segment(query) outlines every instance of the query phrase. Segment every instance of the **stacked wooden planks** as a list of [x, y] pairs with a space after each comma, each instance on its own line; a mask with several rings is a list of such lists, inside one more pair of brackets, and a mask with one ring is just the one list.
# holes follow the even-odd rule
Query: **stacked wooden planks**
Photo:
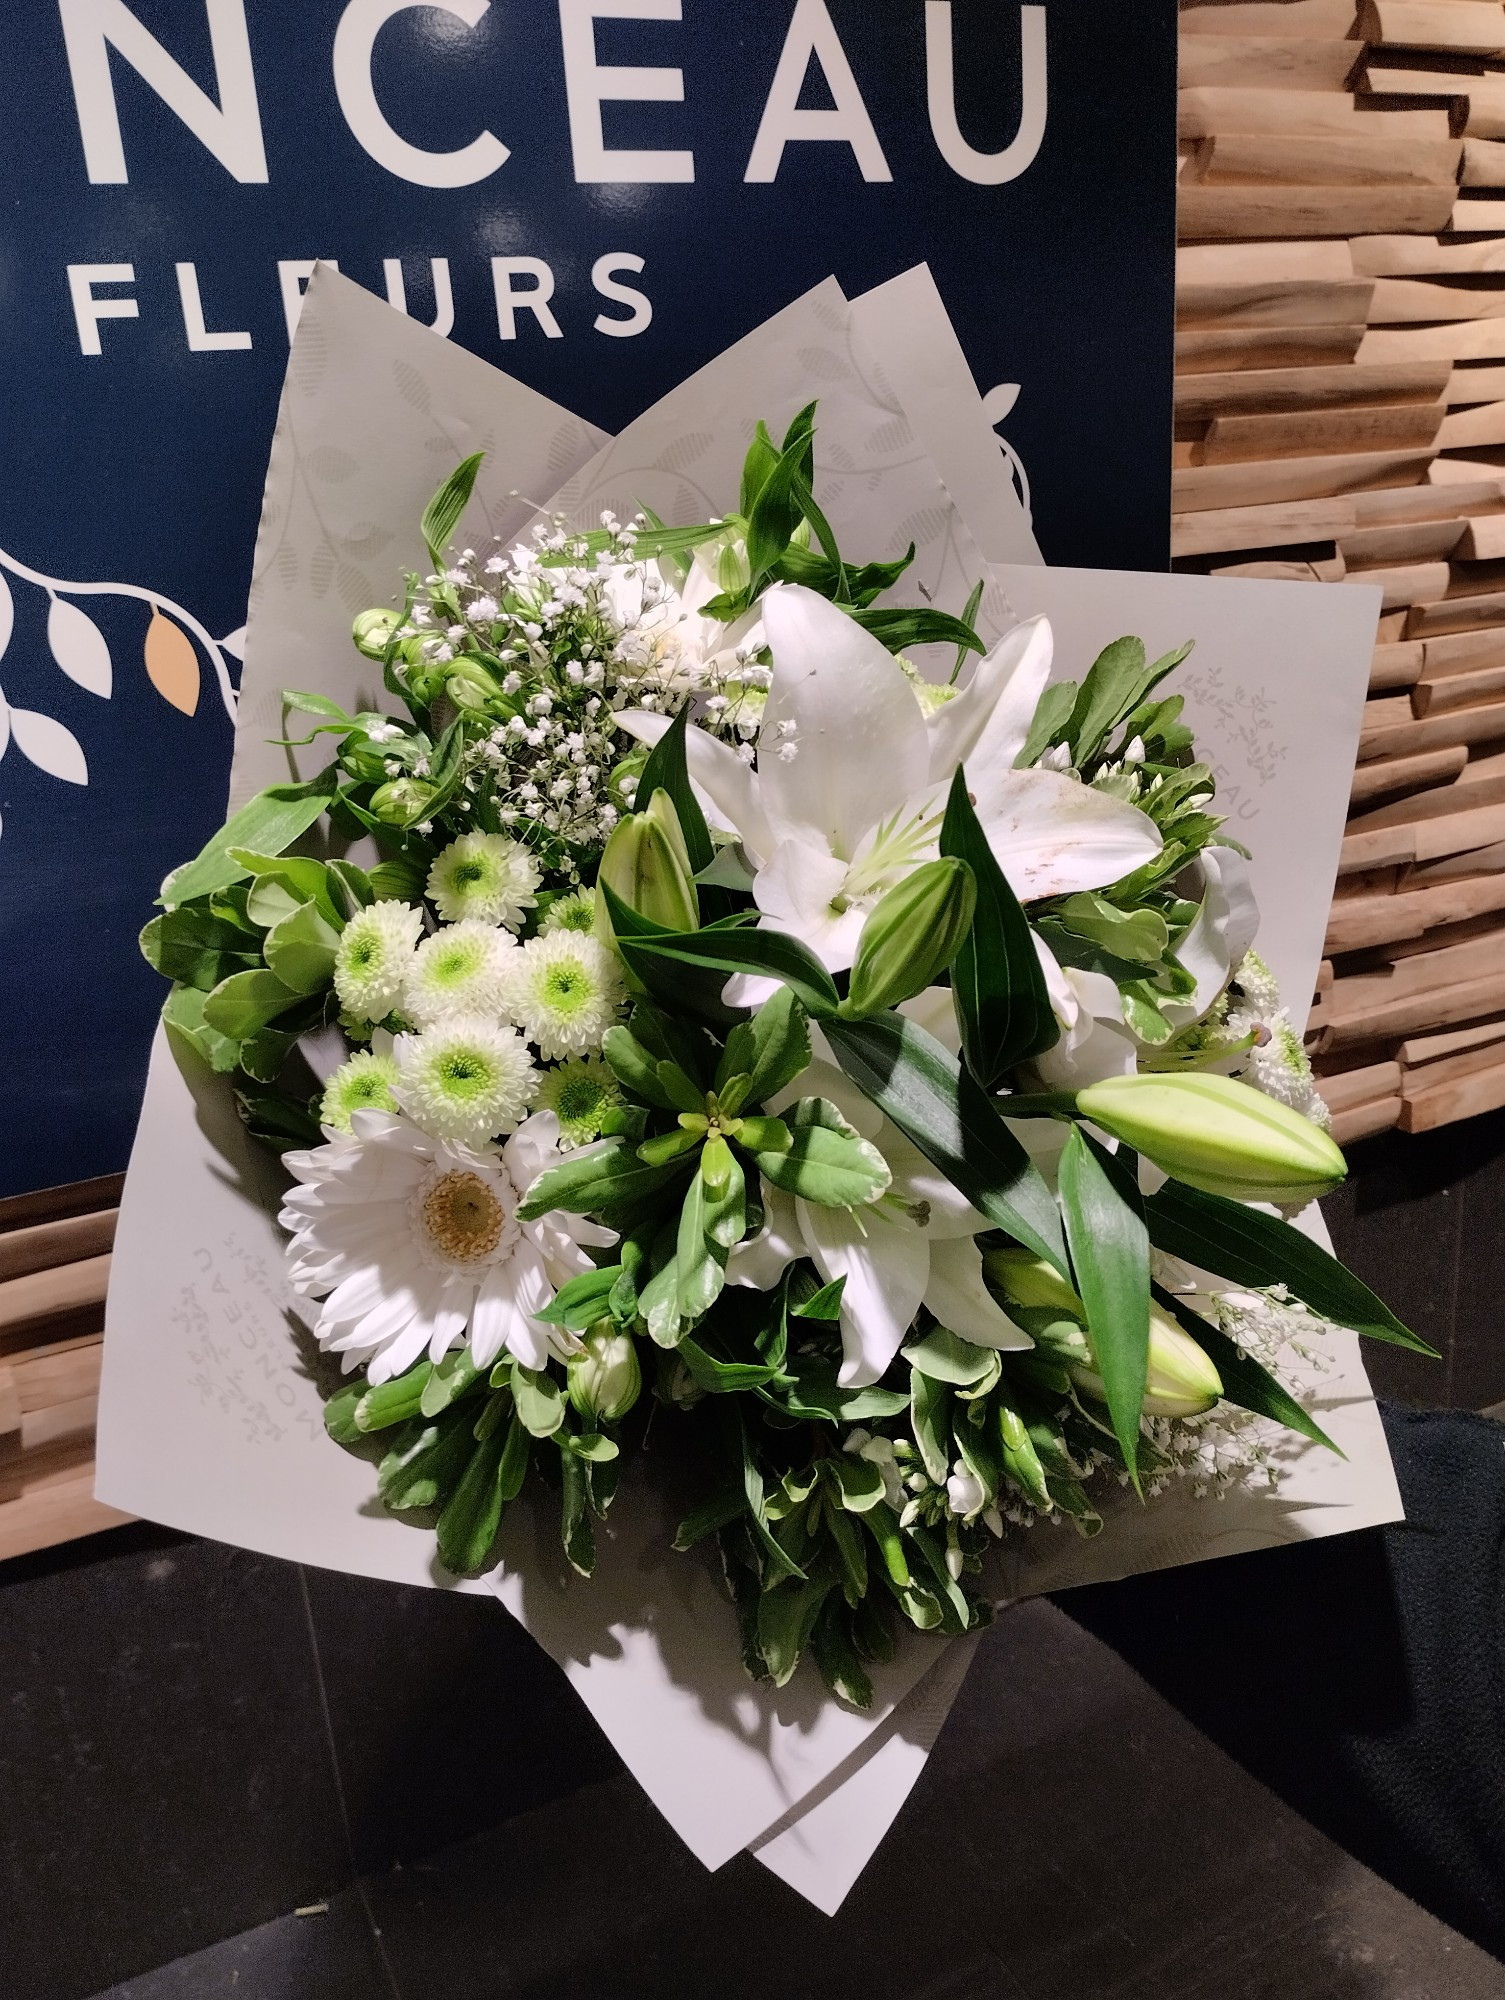
[[1174, 562], [1181, 570], [1378, 585], [1384, 606], [1310, 1045], [1341, 1143], [1393, 1127], [1419, 1132], [1505, 1103], [1505, 4], [1476, 0], [1182, 0]]
[[116, 1176], [0, 1203], [0, 1560], [82, 1535], [128, 1518], [93, 1500], [94, 1438], [103, 1331], [104, 1299], [121, 1182]]

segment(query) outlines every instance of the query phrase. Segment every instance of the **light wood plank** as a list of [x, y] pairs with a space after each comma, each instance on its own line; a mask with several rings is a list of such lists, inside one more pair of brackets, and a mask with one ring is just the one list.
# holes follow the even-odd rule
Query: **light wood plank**
[[[1453, 746], [1505, 739], [1505, 698], [1404, 720], [1365, 721], [1360, 733], [1359, 756], [1361, 763], [1377, 757], [1397, 758]], [[1409, 715], [1410, 702], [1404, 703]]]
[[1462, 1051], [1505, 1040], [1505, 1018], [1433, 1035], [1414, 1037], [1402, 1043], [1397, 1053], [1398, 1062], [1410, 1068], [1415, 1068]]
[[93, 1461], [72, 1469], [66, 1479], [50, 1484], [40, 1484], [9, 1501], [0, 1502], [0, 1561], [127, 1523], [133, 1518], [97, 1502], [93, 1496]]
[[1401, 1101], [1400, 1129], [1408, 1133], [1428, 1131], [1505, 1106], [1505, 1061], [1492, 1067]]
[[[1218, 415], [1266, 413], [1357, 405], [1409, 402], [1432, 403], [1443, 397], [1459, 372], [1446, 361], [1422, 361], [1361, 368], [1348, 366], [1236, 371], [1180, 378], [1175, 384], [1175, 406], [1177, 417], [1209, 420]], [[1505, 368], [1497, 372], [1505, 382]]]
[[1297, 545], [1332, 538], [1356, 525], [1352, 499], [1284, 503], [1174, 515], [1172, 521], [1172, 556], [1188, 556]]
[[1259, 415], [1217, 417], [1209, 424], [1201, 450], [1204, 465], [1259, 459], [1308, 458], [1322, 453], [1388, 451], [1434, 445], [1446, 416], [1446, 406], [1440, 401], [1433, 403], [1403, 403]]
[[1409, 865], [1414, 859], [1414, 836], [1411, 827], [1401, 826], [1344, 835], [1337, 873], [1341, 876], [1375, 869]]
[[[1325, 1055], [1415, 1033], [1442, 1029], [1455, 1021], [1470, 1021], [1505, 1006], [1505, 971], [1496, 970], [1468, 978], [1441, 979], [1424, 988], [1388, 990], [1386, 980], [1340, 979], [1325, 999], [1320, 1048]], [[1365, 1004], [1353, 1004], [1345, 989], [1360, 985], [1379, 987], [1379, 993]], [[1421, 951], [1400, 964], [1425, 964], [1445, 958], [1446, 951]], [[1329, 1001], [1335, 999], [1348, 1010], [1332, 1018]]]
[[1398, 1094], [1391, 1098], [1371, 1101], [1347, 1111], [1333, 1114], [1331, 1134], [1339, 1149], [1346, 1149], [1366, 1138], [1376, 1136], [1395, 1128], [1400, 1119], [1401, 1101]]
[[1384, 45], [1414, 46], [1492, 54], [1505, 51], [1505, 8], [1479, 0], [1366, 0], [1360, 15], [1359, 34], [1364, 41]]
[[1451, 182], [1431, 187], [1269, 187], [1185, 186], [1178, 193], [1178, 229], [1187, 240], [1226, 240], [1245, 237], [1319, 237], [1411, 231], [1436, 233], [1452, 223], [1457, 187]]
[[1370, 325], [1395, 325], [1420, 322], [1448, 322], [1505, 317], [1505, 284], [1497, 289], [1472, 289], [1411, 279], [1381, 278], [1374, 280], [1374, 291], [1367, 315]]
[[1456, 242], [1435, 237], [1394, 235], [1355, 238], [1348, 247], [1353, 273], [1360, 276], [1389, 277], [1468, 274], [1497, 272], [1505, 274], [1505, 241]]
[[1428, 930], [1505, 909], [1505, 873], [1410, 892], [1357, 897], [1334, 903], [1330, 914], [1325, 949], [1335, 955], [1385, 944], [1391, 941], [1422, 936]]
[[0, 1281], [41, 1271], [104, 1253], [113, 1243], [119, 1210], [111, 1208], [0, 1233]]
[[1457, 745], [1445, 749], [1401, 757], [1377, 759], [1356, 769], [1351, 783], [1350, 798], [1354, 805], [1391, 794], [1445, 781], [1461, 772], [1469, 759], [1466, 747]]
[[1470, 672], [1452, 674], [1433, 679], [1419, 676], [1412, 689], [1411, 699], [1417, 716], [1422, 716], [1455, 708], [1473, 706], [1480, 700], [1505, 694], [1505, 659], [1499, 663]]
[[1383, 119], [1382, 131], [1396, 142], [1435, 142], [1450, 139], [1452, 119], [1448, 109], [1393, 108], [1387, 100], [1357, 100], [1347, 93], [1213, 87], [1181, 90], [1178, 97], [1178, 135], [1191, 140], [1225, 134], [1323, 134], [1364, 136]]
[[1247, 463], [1183, 467], [1173, 472], [1173, 512], [1260, 505], [1282, 501], [1331, 497], [1372, 487], [1415, 485], [1425, 478], [1431, 459], [1430, 451], [1377, 451]]
[[1359, 11], [1357, 0], [1262, 0], [1245, 0], [1245, 4], [1225, 4], [1183, 8], [1178, 17], [1179, 36], [1264, 36], [1299, 39], [1341, 40], [1351, 38], [1357, 26]]
[[1328, 325], [1347, 327], [1369, 318], [1375, 280], [1315, 281], [1297, 279], [1256, 283], [1188, 283], [1176, 289], [1177, 330], [1202, 327], [1240, 328], [1277, 327], [1284, 329]]
[[1347, 571], [1357, 574], [1373, 568], [1443, 562], [1457, 550], [1466, 532], [1466, 523], [1454, 519], [1375, 526], [1341, 537], [1339, 546]]
[[1402, 1080], [1401, 1063], [1391, 1060], [1316, 1078], [1318, 1090], [1332, 1113], [1347, 1112], [1362, 1104], [1392, 1096], [1399, 1091]]
[[1451, 406], [1476, 404], [1505, 399], [1505, 367], [1468, 365], [1451, 369], [1442, 393], [1445, 401]]
[[1371, 695], [1390, 690], [1409, 688], [1417, 681], [1424, 667], [1424, 645], [1419, 641], [1376, 645], [1371, 667], [1368, 688]]
[[1505, 623], [1498, 628], [1478, 630], [1457, 635], [1428, 639], [1424, 644], [1426, 678], [1433, 680], [1452, 674], [1464, 674], [1505, 662]]
[[1344, 89], [1364, 54], [1356, 43], [1339, 38], [1328, 40], [1301, 40], [1279, 37], [1191, 36], [1180, 47], [1179, 79], [1182, 89], [1229, 86], [1234, 88], [1327, 91]]
[[1415, 328], [1369, 328], [1362, 339], [1355, 358], [1363, 365], [1413, 360], [1447, 358], [1452, 360], [1505, 358], [1505, 320], [1460, 320], [1444, 324]]
[[111, 1257], [102, 1255], [0, 1282], [0, 1341], [8, 1338], [34, 1323], [104, 1305]]
[[1264, 284], [1293, 281], [1350, 282], [1354, 276], [1352, 256], [1347, 242], [1325, 239], [1306, 242], [1294, 241], [1183, 245], [1177, 250], [1176, 275], [1178, 284]]
[[1469, 137], [1464, 140], [1460, 182], [1463, 187], [1496, 189], [1505, 188], [1505, 143], [1497, 140]]
[[1480, 407], [1449, 411], [1442, 423], [1436, 439], [1439, 450], [1489, 446], [1505, 444], [1505, 402], [1497, 402]]
[[1225, 371], [1235, 367], [1265, 370], [1291, 366], [1334, 365], [1352, 361], [1367, 333], [1362, 325], [1257, 329], [1219, 328], [1178, 330], [1175, 335], [1175, 365], [1179, 375]]
[[1308, 188], [1397, 186], [1431, 188], [1458, 181], [1464, 158], [1464, 140], [1401, 143], [1388, 136], [1219, 135], [1197, 142], [1193, 168], [1202, 186], [1270, 186]]
[[1414, 605], [1407, 615], [1406, 637], [1429, 639], [1442, 635], [1475, 632], [1505, 624], [1505, 592], [1486, 592], [1473, 597], [1459, 597], [1424, 605]]
[[1463, 560], [1488, 560], [1505, 558], [1505, 513], [1469, 518], [1463, 524], [1463, 535], [1456, 554]]

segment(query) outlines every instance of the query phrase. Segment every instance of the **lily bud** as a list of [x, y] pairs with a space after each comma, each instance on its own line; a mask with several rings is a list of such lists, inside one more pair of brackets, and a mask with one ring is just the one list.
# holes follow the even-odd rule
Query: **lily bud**
[[951, 962], [971, 928], [976, 906], [976, 881], [969, 865], [948, 855], [922, 865], [882, 897], [866, 919], [858, 943], [844, 1013], [861, 1018], [899, 1005], [927, 988]]
[[616, 1331], [607, 1323], [592, 1328], [584, 1337], [583, 1350], [567, 1362], [568, 1398], [578, 1413], [590, 1422], [617, 1422], [627, 1414], [638, 1399], [642, 1385], [641, 1369], [632, 1337]]
[[402, 826], [413, 822], [436, 795], [436, 788], [424, 780], [411, 777], [399, 777], [384, 784], [373, 794], [368, 809], [373, 816], [387, 824]]
[[597, 926], [602, 937], [612, 938], [608, 912], [598, 884], [605, 884], [637, 914], [671, 931], [693, 931], [699, 928], [699, 904], [687, 850], [674, 806], [666, 791], [656, 790], [647, 809], [619, 822], [605, 846], [598, 875]]
[[1078, 1112], [1185, 1184], [1235, 1200], [1299, 1204], [1330, 1192], [1346, 1177], [1346, 1162], [1330, 1136], [1301, 1114], [1241, 1082], [1213, 1074], [1185, 1073], [1173, 1075], [1145, 1074], [1111, 1077], [1081, 1090], [1075, 1099]]
[[1085, 1308], [1079, 1296], [1051, 1265], [1026, 1249], [1004, 1248], [985, 1251], [983, 1259], [985, 1275], [1014, 1304], [1023, 1308], [1048, 1310], [1067, 1318], [1086, 1320]]
[[352, 638], [357, 649], [363, 656], [376, 661], [383, 661], [393, 633], [402, 622], [402, 614], [390, 608], [379, 607], [367, 610], [357, 615], [352, 624]]
[[[1144, 1410], [1147, 1415], [1166, 1417], [1195, 1416], [1215, 1406], [1222, 1394], [1222, 1381], [1210, 1358], [1170, 1316], [1152, 1304]], [[1103, 1379], [1090, 1367], [1074, 1362], [1068, 1370], [1078, 1389], [1098, 1402], [1107, 1402]]]

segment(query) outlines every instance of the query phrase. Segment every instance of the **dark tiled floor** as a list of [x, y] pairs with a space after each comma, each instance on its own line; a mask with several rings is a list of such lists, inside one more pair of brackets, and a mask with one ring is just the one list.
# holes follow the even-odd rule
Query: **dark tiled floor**
[[1365, 1348], [1366, 1363], [1378, 1394], [1413, 1405], [1480, 1409], [1505, 1399], [1505, 1111], [1422, 1135], [1387, 1134], [1351, 1149], [1349, 1183], [1324, 1205], [1337, 1251], [1414, 1329], [1442, 1351], [1441, 1363], [1371, 1342]]

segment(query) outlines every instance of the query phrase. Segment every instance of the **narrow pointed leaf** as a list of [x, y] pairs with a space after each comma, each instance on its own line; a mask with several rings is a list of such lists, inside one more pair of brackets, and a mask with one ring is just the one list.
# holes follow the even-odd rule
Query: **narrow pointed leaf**
[[630, 968], [644, 977], [643, 968], [657, 960], [698, 967], [710, 967], [725, 973], [747, 972], [777, 978], [790, 988], [808, 1012], [822, 1019], [834, 1014], [839, 998], [837, 988], [821, 963], [799, 940], [778, 930], [735, 928], [691, 933], [630, 937], [618, 934], [619, 950]]
[[485, 454], [477, 453], [466, 458], [442, 484], [425, 507], [421, 520], [421, 532], [437, 568], [469, 501]]
[[692, 788], [688, 773], [685, 744], [689, 719], [689, 708], [682, 708], [651, 753], [639, 778], [635, 797], [644, 808], [659, 788], [667, 792], [676, 812], [694, 875], [714, 860], [714, 849], [704, 816]]
[[1137, 1192], [1125, 1177], [1112, 1175], [1104, 1163], [1105, 1155], [1075, 1126], [1062, 1155], [1059, 1175], [1062, 1208], [1079, 1293], [1087, 1309], [1089, 1332], [1113, 1427], [1132, 1478], [1138, 1488], [1138, 1445], [1148, 1361], [1150, 1286], [1149, 1238]]
[[1156, 1287], [1156, 1298], [1217, 1367], [1226, 1401], [1277, 1422], [1346, 1457], [1290, 1392], [1243, 1347], [1171, 1294]]

